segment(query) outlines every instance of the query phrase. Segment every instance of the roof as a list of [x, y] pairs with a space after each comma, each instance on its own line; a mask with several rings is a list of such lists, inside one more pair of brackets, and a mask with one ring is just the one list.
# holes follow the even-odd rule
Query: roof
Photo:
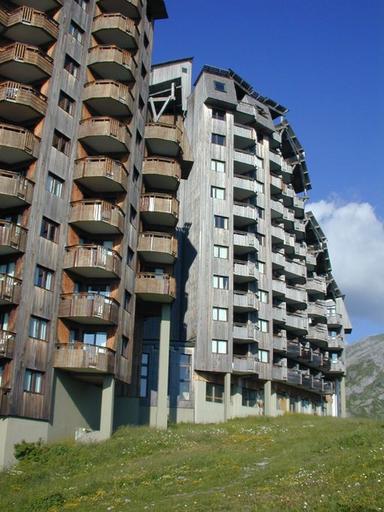
[[184, 62], [191, 62], [193, 61], [193, 57], [188, 57], [184, 58], [176, 59], [159, 63], [151, 65], [151, 69], [167, 66]]

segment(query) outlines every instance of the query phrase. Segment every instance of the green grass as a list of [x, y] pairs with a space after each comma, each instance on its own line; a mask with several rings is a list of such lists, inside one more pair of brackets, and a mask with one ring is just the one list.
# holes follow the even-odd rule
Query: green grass
[[280, 418], [249, 418], [216, 425], [180, 425], [171, 427], [168, 431], [155, 431], [145, 427], [132, 427], [120, 429], [109, 441], [95, 445], [55, 444], [43, 451], [37, 460], [24, 460], [11, 470], [0, 475], [1, 510], [22, 512], [101, 511], [238, 511], [314, 511], [367, 512], [384, 510], [384, 423], [361, 419], [339, 419], [290, 415]]

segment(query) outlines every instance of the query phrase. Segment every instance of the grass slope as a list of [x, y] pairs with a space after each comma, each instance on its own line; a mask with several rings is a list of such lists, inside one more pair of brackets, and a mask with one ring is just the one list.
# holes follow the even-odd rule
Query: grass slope
[[173, 426], [167, 431], [156, 431], [143, 427], [130, 427], [119, 430], [111, 440], [95, 445], [55, 444], [43, 452], [38, 460], [24, 460], [11, 470], [0, 475], [1, 510], [22, 512], [101, 511], [238, 511], [313, 511], [364, 512], [384, 510], [384, 424], [364, 419], [340, 419], [289, 415], [281, 418], [249, 418], [216, 425], [186, 425]]

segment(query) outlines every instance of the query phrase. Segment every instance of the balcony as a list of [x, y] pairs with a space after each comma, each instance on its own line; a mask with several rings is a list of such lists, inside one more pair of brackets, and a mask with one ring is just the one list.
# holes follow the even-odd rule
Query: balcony
[[53, 59], [36, 47], [17, 43], [1, 48], [0, 55], [0, 75], [10, 80], [25, 84], [29, 84], [46, 80], [51, 76], [53, 67]]
[[63, 4], [63, 0], [13, 0], [13, 4], [14, 3], [18, 5], [25, 5], [43, 12], [50, 11], [57, 8], [62, 6]]
[[270, 183], [271, 189], [271, 196], [280, 194], [283, 192], [284, 184], [282, 178], [277, 176], [271, 175], [271, 179]]
[[260, 379], [267, 379], [269, 372], [269, 364], [260, 362], [256, 357], [244, 356], [234, 355], [232, 365], [232, 373], [240, 375], [254, 374], [258, 374]]
[[287, 341], [287, 356], [291, 358], [297, 359], [301, 357], [302, 351], [302, 346], [300, 342], [292, 340]]
[[93, 234], [107, 235], [122, 234], [124, 230], [125, 215], [119, 206], [110, 203], [102, 200], [81, 200], [70, 203], [72, 204], [69, 222], [77, 228], [85, 232]]
[[309, 277], [307, 278], [306, 287], [307, 291], [309, 295], [318, 296], [322, 298], [325, 296], [327, 287], [325, 277]]
[[287, 369], [287, 381], [289, 384], [298, 385], [302, 385], [302, 373], [300, 370], [292, 369]]
[[333, 375], [340, 374], [344, 374], [345, 372], [345, 364], [342, 360], [332, 361], [331, 359], [330, 364], [326, 370], [324, 370], [325, 372]]
[[0, 170], [0, 209], [15, 208], [29, 204], [32, 202], [33, 188], [34, 185], [32, 181], [16, 173], [7, 171]]
[[0, 273], [0, 305], [5, 305], [18, 304], [20, 300], [21, 292], [21, 280], [16, 278], [13, 276], [4, 273]]
[[62, 294], [59, 309], [59, 317], [83, 324], [96, 325], [116, 325], [118, 321], [119, 304], [113, 299], [97, 292], [86, 292], [82, 293]]
[[284, 248], [287, 254], [290, 254], [292, 258], [293, 253], [294, 255], [295, 243], [295, 236], [291, 234], [287, 233], [286, 232], [284, 238], [283, 242]]
[[295, 219], [294, 224], [294, 230], [296, 237], [297, 240], [303, 240], [305, 236], [305, 223], [304, 221], [299, 219]]
[[258, 339], [258, 330], [255, 324], [251, 322], [245, 323], [233, 323], [233, 338], [235, 342], [241, 343], [245, 343], [256, 342]]
[[313, 342], [320, 346], [325, 347], [327, 346], [328, 336], [328, 332], [327, 325], [323, 324], [317, 324], [315, 325], [309, 325], [308, 329], [308, 333], [306, 337], [307, 339], [308, 340]]
[[273, 295], [280, 296], [284, 297], [286, 293], [286, 284], [285, 279], [281, 279], [273, 278], [272, 283], [272, 287]]
[[136, 277], [136, 285], [135, 292], [138, 298], [146, 302], [172, 303], [176, 296], [176, 280], [167, 274], [145, 273], [139, 273]]
[[234, 195], [235, 200], [242, 201], [246, 200], [251, 197], [256, 195], [257, 191], [256, 184], [256, 179], [246, 176], [240, 175], [234, 175], [233, 181]]
[[342, 336], [340, 335], [336, 335], [338, 336], [329, 336], [328, 339], [328, 343], [327, 345], [329, 349], [340, 350], [344, 349], [344, 341]]
[[233, 213], [234, 223], [236, 227], [242, 227], [246, 226], [256, 223], [258, 218], [258, 213], [256, 207], [250, 204], [238, 202], [234, 202], [233, 207]]
[[234, 268], [233, 273], [235, 282], [239, 283], [243, 283], [250, 282], [256, 280], [258, 273], [256, 269], [255, 263], [241, 260], [236, 260], [235, 258], [234, 263]]
[[19, 124], [30, 123], [44, 116], [47, 108], [47, 101], [46, 97], [31, 87], [19, 83], [7, 81], [0, 84], [0, 117], [7, 121], [13, 122]]
[[255, 234], [242, 231], [236, 231], [235, 229], [234, 234], [234, 242], [233, 240], [234, 250], [235, 254], [239, 255], [243, 255], [258, 250], [259, 246], [258, 240]]
[[110, 13], [114, 13], [118, 12], [130, 18], [136, 18], [140, 17], [140, 8], [141, 3], [140, 0], [97, 0], [98, 6], [104, 11]]
[[121, 256], [115, 251], [99, 245], [76, 245], [67, 247], [64, 257], [64, 268], [71, 271], [76, 274], [88, 279], [88, 278], [95, 279], [99, 278], [103, 279], [108, 278], [115, 279], [120, 277], [121, 273]]
[[305, 256], [306, 258], [306, 263], [307, 267], [311, 269], [311, 270], [315, 269], [315, 268], [317, 264], [317, 256], [316, 254], [309, 251], [309, 248], [308, 251]]
[[280, 323], [285, 324], [287, 315], [286, 311], [286, 307], [284, 306], [273, 306], [272, 315], [273, 320], [274, 324], [278, 324]]
[[126, 191], [128, 187], [128, 173], [125, 167], [121, 162], [105, 157], [89, 157], [80, 159], [75, 162], [74, 177], [74, 181], [92, 191], [98, 193], [116, 193]]
[[25, 252], [27, 235], [27, 230], [21, 226], [4, 220], [0, 220], [0, 256], [3, 256], [12, 254]]
[[276, 226], [272, 225], [271, 228], [272, 244], [283, 244], [285, 239], [285, 232], [283, 228], [279, 226]]
[[279, 381], [286, 382], [288, 378], [288, 369], [287, 367], [282, 365], [274, 364], [272, 367], [272, 379], [275, 380]]
[[13, 358], [15, 342], [15, 333], [10, 331], [0, 330], [0, 358], [11, 359]]
[[307, 293], [305, 288], [303, 288], [296, 286], [287, 286], [286, 289], [286, 302], [288, 303], [302, 306], [307, 304]]
[[100, 116], [123, 117], [127, 117], [131, 116], [134, 110], [134, 98], [130, 87], [117, 81], [109, 80], [96, 80], [85, 84], [83, 91], [83, 100], [93, 112]]
[[285, 331], [281, 331], [280, 334], [274, 334], [273, 337], [273, 350], [276, 352], [284, 352], [284, 354], [287, 350], [287, 339]]
[[304, 244], [299, 243], [295, 243], [295, 247], [294, 252], [295, 252], [295, 256], [299, 258], [306, 258], [307, 254], [307, 250]]
[[271, 171], [273, 171], [277, 172], [281, 171], [282, 165], [282, 158], [279, 154], [272, 151], [269, 151], [269, 155], [270, 167]]
[[54, 355], [53, 367], [78, 373], [94, 373], [109, 374], [114, 372], [115, 358], [115, 352], [109, 348], [95, 345], [86, 344], [79, 342], [73, 343], [57, 343]]
[[98, 154], [119, 154], [129, 152], [131, 137], [129, 127], [125, 124], [115, 119], [108, 117], [91, 117], [80, 122], [79, 138], [80, 142], [88, 147], [92, 151]]
[[173, 264], [177, 258], [178, 244], [177, 239], [173, 236], [167, 233], [153, 232], [144, 232], [139, 234], [138, 245], [138, 252], [140, 256], [144, 261], [152, 263], [169, 264]]
[[12, 125], [4, 124], [0, 124], [0, 162], [12, 165], [22, 164], [32, 160], [37, 159], [39, 150], [39, 139], [29, 130]]
[[306, 280], [306, 266], [296, 262], [287, 259], [285, 265], [285, 271], [286, 277], [297, 282], [304, 284]]
[[146, 194], [142, 194], [140, 202], [140, 207], [141, 219], [148, 225], [154, 225], [172, 227], [176, 226], [178, 221], [179, 207], [179, 201], [170, 194], [150, 193]]
[[323, 383], [323, 393], [326, 394], [331, 394], [335, 393], [335, 386], [333, 382], [329, 382], [325, 381]]
[[296, 215], [299, 216], [303, 216], [304, 211], [305, 199], [305, 198], [298, 196], [295, 195], [293, 199], [293, 205], [295, 212]]
[[236, 291], [235, 289], [233, 297], [233, 310], [240, 313], [254, 311], [258, 310], [259, 306], [259, 301], [255, 293], [250, 292]]
[[326, 321], [327, 317], [327, 309], [325, 304], [320, 301], [316, 301], [318, 302], [308, 302], [308, 307], [307, 312], [309, 316], [318, 320]]
[[308, 321], [306, 315], [303, 315], [296, 313], [295, 314], [287, 313], [286, 322], [286, 328], [296, 333], [297, 334], [302, 335], [307, 333], [308, 329]]
[[284, 270], [285, 264], [285, 256], [284, 252], [279, 252], [273, 251], [272, 254], [272, 265], [274, 269]]
[[285, 226], [288, 229], [293, 229], [294, 223], [294, 211], [287, 207], [284, 207], [283, 214], [283, 219]]
[[243, 173], [255, 169], [256, 163], [256, 156], [254, 151], [250, 151], [235, 149], [234, 152], [234, 173]]
[[59, 31], [59, 26], [57, 22], [42, 12], [26, 6], [23, 6], [9, 13], [7, 27], [3, 34], [7, 38], [11, 40], [26, 44], [30, 44], [36, 46], [43, 46], [52, 43], [57, 40]]
[[327, 323], [328, 327], [335, 329], [340, 328], [342, 325], [342, 316], [339, 314], [335, 312], [330, 314], [329, 312], [326, 312]]
[[93, 22], [92, 33], [99, 43], [106, 45], [115, 45], [123, 49], [134, 49], [138, 46], [137, 42], [139, 35], [135, 24], [133, 20], [119, 13], [114, 12], [112, 13], [104, 13], [95, 17]]
[[135, 80], [135, 75], [137, 67], [136, 61], [129, 51], [120, 48], [114, 45], [107, 46], [95, 46], [89, 49], [88, 58], [88, 65], [94, 75], [99, 78], [104, 79], [115, 80], [121, 82], [130, 82]]
[[160, 190], [175, 191], [178, 189], [181, 177], [181, 171], [180, 164], [175, 160], [171, 158], [146, 157], [143, 162], [142, 172], [144, 181], [149, 187]]
[[150, 154], [164, 156], [174, 158], [178, 156], [180, 151], [180, 146], [182, 138], [182, 131], [178, 126], [167, 123], [157, 122], [159, 123], [147, 123], [145, 127], [145, 142]]
[[279, 201], [271, 199], [270, 203], [271, 211], [271, 218], [273, 219], [278, 218], [283, 216], [284, 208], [282, 201]]

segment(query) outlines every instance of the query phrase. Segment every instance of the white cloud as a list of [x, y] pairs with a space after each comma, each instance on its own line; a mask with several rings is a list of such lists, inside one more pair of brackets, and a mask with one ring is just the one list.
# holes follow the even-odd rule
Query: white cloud
[[307, 210], [313, 212], [322, 228], [328, 240], [328, 245], [334, 276], [342, 292], [346, 294], [348, 308], [350, 315], [384, 324], [384, 224], [378, 217], [370, 204], [353, 202], [343, 203], [337, 200], [321, 201], [307, 205]]

